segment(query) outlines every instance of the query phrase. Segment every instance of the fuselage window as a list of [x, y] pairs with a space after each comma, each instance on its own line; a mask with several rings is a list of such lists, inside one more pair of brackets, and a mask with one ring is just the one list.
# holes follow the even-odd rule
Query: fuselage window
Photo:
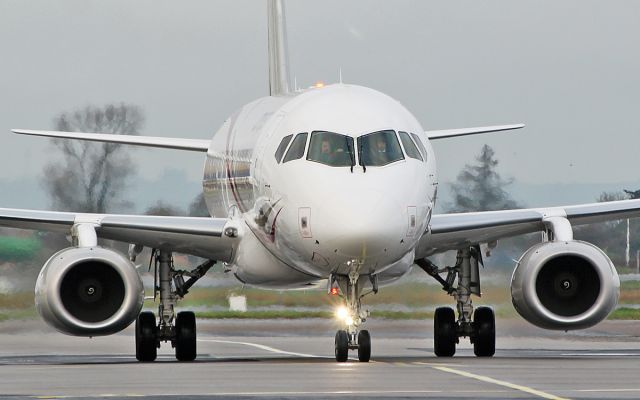
[[293, 160], [299, 159], [303, 157], [305, 150], [307, 138], [308, 133], [300, 133], [296, 135], [296, 136], [291, 145], [284, 158], [283, 163]]
[[313, 131], [311, 135], [307, 160], [314, 161], [334, 167], [347, 167], [355, 165], [354, 142], [352, 137], [324, 131]]
[[399, 136], [405, 151], [408, 157], [416, 159], [422, 161], [423, 159], [418, 149], [409, 135], [405, 132], [399, 130]]
[[423, 144], [420, 138], [417, 134], [411, 133], [411, 135], [418, 146], [423, 155], [424, 161], [427, 161], [428, 154], [426, 149]]
[[285, 137], [284, 137], [280, 143], [275, 153], [275, 157], [277, 162], [280, 163], [287, 147], [293, 136], [294, 135], [289, 135]]
[[402, 151], [396, 135], [393, 130], [386, 130], [364, 135], [358, 138], [358, 152], [360, 165], [369, 166], [381, 166], [404, 159]]

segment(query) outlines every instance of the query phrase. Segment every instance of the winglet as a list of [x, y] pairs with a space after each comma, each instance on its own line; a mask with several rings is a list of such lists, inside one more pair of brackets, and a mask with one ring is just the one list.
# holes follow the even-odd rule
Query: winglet
[[522, 124], [513, 124], [509, 125], [505, 125], [482, 127], [478, 127], [455, 129], [441, 130], [427, 131], [425, 132], [430, 140], [435, 140], [463, 136], [510, 130], [513, 130], [522, 128], [526, 125]]
[[70, 132], [16, 129], [12, 129], [13, 133], [26, 135], [50, 137], [65, 139], [72, 139], [133, 145], [194, 151], [207, 152], [210, 144], [209, 140], [190, 139], [180, 138], [156, 137], [127, 135], [94, 133]]

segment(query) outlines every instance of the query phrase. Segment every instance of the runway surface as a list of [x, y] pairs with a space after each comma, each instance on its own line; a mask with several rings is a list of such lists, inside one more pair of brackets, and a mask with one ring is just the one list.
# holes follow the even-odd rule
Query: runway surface
[[53, 332], [38, 321], [0, 323], [0, 394], [6, 398], [110, 397], [193, 398], [208, 396], [272, 399], [345, 397], [366, 398], [377, 396], [397, 398], [421, 397], [466, 399], [487, 398], [598, 398], [640, 398], [640, 323], [633, 321], [608, 321], [595, 328], [578, 333], [545, 332], [518, 320], [498, 321], [497, 355], [490, 359], [475, 358], [469, 341], [462, 341], [455, 357], [443, 359], [433, 356], [431, 323], [418, 321], [375, 321], [368, 326], [372, 333], [373, 354], [371, 363], [360, 363], [354, 360], [339, 365], [333, 359], [333, 327], [331, 322], [320, 320], [272, 321], [207, 321], [199, 324], [198, 360], [191, 363], [176, 363], [170, 345], [163, 346], [155, 363], [138, 363], [133, 356], [133, 333], [131, 327], [118, 335], [91, 339], [69, 337]]

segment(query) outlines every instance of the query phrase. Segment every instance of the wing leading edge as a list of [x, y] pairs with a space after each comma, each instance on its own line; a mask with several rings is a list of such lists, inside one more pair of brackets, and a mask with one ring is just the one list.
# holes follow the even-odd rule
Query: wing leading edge
[[423, 235], [416, 250], [416, 259], [423, 258], [432, 254], [463, 247], [470, 244], [486, 243], [507, 237], [528, 233], [544, 231], [545, 227], [544, 219], [548, 217], [564, 217], [573, 225], [596, 223], [625, 218], [640, 217], [640, 200], [624, 200], [622, 201], [596, 203], [559, 207], [496, 211], [434, 215], [431, 220], [430, 230]]
[[209, 140], [177, 138], [125, 135], [97, 133], [69, 132], [36, 130], [12, 129], [13, 133], [25, 135], [49, 137], [65, 139], [72, 139], [123, 144], [162, 148], [203, 152], [207, 152], [210, 144]]
[[238, 242], [238, 238], [225, 236], [225, 230], [230, 227], [237, 228], [231, 220], [224, 218], [210, 218], [102, 214], [89, 214], [0, 208], [0, 226], [25, 229], [53, 231], [68, 233], [75, 224], [84, 223], [94, 224], [97, 237], [146, 246], [152, 248], [168, 248], [174, 251], [194, 255], [219, 261], [230, 261]]
[[510, 125], [505, 125], [481, 127], [463, 128], [455, 129], [437, 130], [427, 131], [425, 132], [429, 140], [435, 140], [455, 137], [487, 133], [519, 129], [526, 126], [523, 124], [512, 124]]

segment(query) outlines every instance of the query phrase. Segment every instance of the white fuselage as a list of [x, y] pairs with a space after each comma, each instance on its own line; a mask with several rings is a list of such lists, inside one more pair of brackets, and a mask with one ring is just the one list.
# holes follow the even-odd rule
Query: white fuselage
[[[247, 104], [228, 119], [214, 136], [206, 159], [203, 184], [206, 202], [211, 214], [217, 217], [231, 216], [242, 220], [243, 243], [237, 250], [231, 265], [238, 279], [249, 284], [268, 287], [302, 287], [327, 278], [331, 273], [346, 274], [356, 266], [360, 275], [377, 274], [381, 284], [397, 279], [409, 271], [413, 263], [415, 245], [427, 228], [435, 200], [436, 186], [436, 165], [433, 150], [419, 122], [397, 101], [372, 89], [351, 85], [336, 84], [279, 97], [265, 97]], [[416, 150], [406, 137], [419, 147], [420, 159], [416, 158]], [[395, 155], [394, 161], [383, 164], [379, 159], [388, 160]], [[296, 140], [299, 133], [308, 134]], [[297, 153], [299, 158], [288, 160]]]

